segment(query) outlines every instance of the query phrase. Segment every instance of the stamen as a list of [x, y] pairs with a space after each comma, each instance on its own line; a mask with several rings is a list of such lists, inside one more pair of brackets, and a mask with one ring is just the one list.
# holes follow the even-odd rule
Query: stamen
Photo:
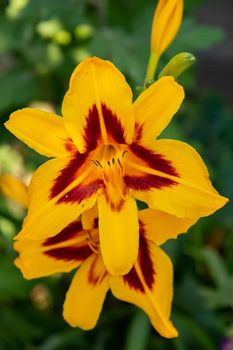
[[123, 170], [123, 168], [119, 158], [117, 158], [118, 163], [122, 170]]
[[96, 161], [101, 168], [103, 168], [102, 164], [97, 160]]
[[94, 242], [91, 232], [92, 231], [88, 231], [87, 234], [88, 234], [88, 238], [86, 239], [87, 243], [92, 251], [97, 254], [99, 253], [99, 242]]

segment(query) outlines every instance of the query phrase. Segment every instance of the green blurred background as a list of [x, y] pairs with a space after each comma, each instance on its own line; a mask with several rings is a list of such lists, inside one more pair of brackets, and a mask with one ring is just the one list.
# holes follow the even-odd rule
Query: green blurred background
[[[233, 216], [231, 202], [211, 217], [201, 219], [187, 234], [174, 241], [168, 242], [164, 247], [173, 260], [175, 272], [175, 292], [172, 317], [181, 335], [176, 339], [167, 340], [160, 337], [151, 327], [145, 315], [134, 306], [116, 300], [109, 294], [97, 326], [93, 331], [87, 332], [71, 328], [62, 320], [62, 304], [72, 276], [62, 275], [30, 281], [25, 281], [13, 263], [15, 254], [12, 248], [12, 238], [20, 228], [25, 213], [22, 209], [2, 196], [0, 200], [0, 350], [37, 350], [120, 350], [233, 350]], [[67, 88], [70, 75], [77, 64], [86, 57], [94, 55], [109, 59], [124, 73], [133, 89], [143, 83], [149, 51], [150, 28], [156, 0], [65, 0], [16, 0], [8, 1], [0, 0], [0, 172], [13, 174], [27, 180], [38, 165], [45, 160], [16, 139], [4, 129], [3, 125], [12, 111], [27, 106], [33, 106], [54, 110], [59, 113], [63, 96]], [[219, 1], [186, 0], [184, 21], [178, 36], [160, 62], [160, 68], [177, 52], [188, 51], [196, 55], [198, 63], [179, 79], [186, 89], [186, 99], [180, 111], [162, 136], [187, 141], [199, 151], [208, 166], [213, 183], [223, 196], [232, 197], [233, 166], [232, 141], [233, 136], [232, 85], [233, 28], [232, 21], [233, 5], [231, 0]]]

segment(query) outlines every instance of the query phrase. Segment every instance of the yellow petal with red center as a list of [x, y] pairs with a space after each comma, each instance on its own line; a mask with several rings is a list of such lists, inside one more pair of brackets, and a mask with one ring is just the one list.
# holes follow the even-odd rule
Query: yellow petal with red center
[[[150, 183], [140, 190], [137, 182], [137, 178], [129, 177], [127, 180], [127, 185], [131, 190], [135, 189], [135, 197], [147, 203], [150, 208], [158, 209], [179, 217], [184, 217], [195, 218], [210, 215], [225, 204], [228, 200], [218, 194], [210, 182], [207, 169], [200, 156], [192, 147], [185, 143], [173, 140], [157, 140], [142, 146], [132, 146], [131, 149], [138, 158], [134, 162], [134, 168], [148, 175]], [[145, 166], [141, 165], [144, 160]]]
[[159, 135], [167, 125], [170, 121], [173, 116], [178, 110], [184, 98], [184, 90], [180, 85], [176, 83], [173, 77], [163, 77], [153, 84], [140, 95], [134, 103], [133, 105], [135, 113], [135, 141], [148, 141], [153, 139]]
[[73, 279], [70, 287], [66, 295], [63, 312], [63, 315], [66, 321], [73, 327], [79, 327], [85, 330], [88, 330], [94, 328], [99, 317], [106, 294], [109, 288], [108, 281], [108, 275], [100, 257], [94, 254], [84, 262], [79, 269]]
[[103, 142], [108, 145], [113, 142], [120, 143], [131, 142], [134, 130], [134, 116], [132, 116], [132, 93], [130, 88], [126, 82], [124, 77], [112, 63], [95, 57], [87, 59], [77, 66], [71, 77], [69, 89], [64, 98], [62, 109], [63, 112], [65, 125], [78, 149], [82, 154], [87, 150], [94, 150], [99, 142]]
[[173, 271], [171, 262], [167, 255], [159, 248], [155, 246], [152, 242], [147, 241], [143, 235], [140, 235], [140, 242], [138, 259], [130, 273], [122, 277], [118, 277], [114, 276], [109, 278], [110, 287], [113, 294], [118, 299], [134, 304], [144, 310], [147, 315], [148, 315], [153, 326], [162, 336], [169, 338], [175, 337], [178, 335], [177, 331], [170, 320], [169, 321], [173, 294]]
[[98, 198], [99, 220], [99, 228], [100, 246], [103, 258], [103, 260], [107, 270], [114, 275], [123, 275], [129, 272], [137, 257], [138, 249], [139, 231], [136, 201], [132, 198], [128, 198], [122, 201], [118, 207], [114, 207], [110, 199], [103, 195]]
[[6, 128], [18, 138], [32, 148], [43, 155], [50, 157], [56, 157], [63, 156], [67, 152], [66, 145], [69, 144], [69, 136], [64, 126], [63, 118], [60, 117], [52, 113], [40, 110], [29, 108], [24, 108], [26, 109], [19, 110], [11, 114], [10, 119], [5, 124]]
[[83, 231], [80, 220], [75, 220], [54, 236], [43, 240], [21, 239], [15, 242], [14, 248], [19, 254], [15, 261], [16, 266], [20, 269], [25, 278], [29, 279], [47, 276], [51, 275], [55, 273], [68, 272], [77, 267], [93, 253], [87, 242], [87, 232]]
[[183, 12], [183, 0], [160, 0], [156, 8], [154, 16], [152, 25], [151, 40], [151, 51], [153, 51], [156, 56], [160, 56], [167, 48], [171, 43], [175, 37], [179, 29], [182, 20]]
[[79, 158], [71, 158], [66, 157], [48, 161], [44, 164], [34, 173], [29, 189], [29, 210], [22, 229], [16, 238], [44, 239], [55, 235], [59, 232], [71, 222], [76, 219], [84, 211], [90, 208], [95, 204], [97, 196], [97, 192], [102, 185], [101, 180], [90, 178], [90, 173], [83, 159]]
[[0, 176], [0, 188], [4, 195], [15, 201], [22, 206], [22, 207], [27, 208], [28, 204], [28, 189], [25, 183], [17, 178], [17, 177], [10, 175], [4, 175]]
[[197, 218], [179, 218], [175, 216], [159, 210], [153, 209], [146, 209], [138, 212], [140, 231], [142, 233], [148, 238], [146, 239], [153, 241], [156, 245], [160, 245], [166, 242], [167, 240], [177, 238], [178, 235], [186, 232], [197, 220]]

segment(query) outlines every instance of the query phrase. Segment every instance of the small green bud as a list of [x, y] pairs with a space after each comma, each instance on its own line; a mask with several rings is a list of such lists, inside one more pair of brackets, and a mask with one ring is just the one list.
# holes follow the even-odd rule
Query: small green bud
[[53, 37], [53, 40], [60, 45], [68, 45], [71, 41], [71, 34], [67, 31], [63, 29], [58, 30]]
[[62, 26], [61, 22], [57, 19], [53, 18], [55, 19], [46, 20], [46, 21], [39, 22], [36, 28], [40, 36], [44, 38], [53, 38], [56, 34], [58, 31], [62, 30]]
[[8, 17], [13, 19], [18, 17], [19, 16], [21, 11], [28, 5], [29, 1], [30, 0], [11, 0], [7, 2], [9, 3], [6, 9], [6, 13]]
[[159, 74], [159, 78], [163, 77], [164, 76], [172, 76], [176, 79], [178, 77], [186, 70], [195, 63], [196, 59], [195, 59], [194, 55], [184, 52], [176, 55], [172, 58]]
[[86, 40], [93, 36], [94, 30], [92, 26], [88, 24], [81, 24], [77, 26], [76, 27], [74, 30], [75, 35], [77, 39], [82, 40]]
[[74, 48], [72, 51], [71, 55], [72, 55], [73, 60], [77, 63], [79, 63], [92, 55], [91, 54], [86, 48]]

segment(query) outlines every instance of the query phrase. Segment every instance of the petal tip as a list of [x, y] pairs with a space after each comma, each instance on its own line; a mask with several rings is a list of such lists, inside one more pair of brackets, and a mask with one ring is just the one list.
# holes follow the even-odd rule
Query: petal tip
[[75, 318], [75, 314], [73, 317], [73, 310], [71, 313], [71, 311], [66, 309], [66, 301], [63, 306], [63, 317], [66, 322], [72, 327], [75, 328], [79, 328], [85, 331], [87, 331], [91, 330], [96, 326], [97, 322], [97, 319], [96, 322], [89, 322], [86, 320], [79, 320], [79, 321]]

